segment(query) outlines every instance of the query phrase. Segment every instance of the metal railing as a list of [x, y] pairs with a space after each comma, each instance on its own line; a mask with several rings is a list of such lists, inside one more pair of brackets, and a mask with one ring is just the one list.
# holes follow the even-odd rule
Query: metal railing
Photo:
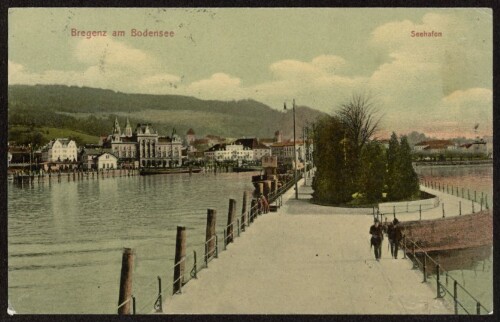
[[[188, 283], [193, 278], [197, 279], [197, 274], [203, 269], [208, 267], [209, 262], [218, 257], [219, 253], [219, 238], [216, 232], [212, 237], [201, 244], [191, 246], [195, 247], [200, 246], [204, 247], [203, 261], [205, 265], [199, 265], [196, 250], [183, 257], [168, 269], [170, 273], [179, 265], [189, 259], [193, 259], [192, 267], [181, 270], [179, 277], [173, 281], [171, 285], [173, 291], [175, 288], [175, 284], [178, 283], [178, 291], [174, 293], [172, 290], [171, 295], [182, 294], [182, 287]], [[247, 209], [245, 213], [237, 216], [235, 220], [223, 228], [223, 250], [226, 250], [227, 240], [231, 237], [239, 237], [244, 230], [243, 227], [248, 228], [258, 216], [263, 214], [264, 212], [260, 204], [256, 203], [254, 206]], [[158, 292], [154, 294], [153, 300], [148, 302], [139, 310], [142, 312], [153, 303], [152, 305], [154, 312], [163, 312], [163, 302], [165, 299], [163, 295], [161, 277], [157, 275], [157, 280], [149, 284], [143, 288], [148, 288], [157, 283], [158, 285]], [[269, 205], [274, 201], [277, 205], [282, 203], [282, 195], [290, 189], [294, 184], [294, 180], [285, 181], [283, 185], [275, 191], [269, 193], [268, 198]], [[133, 314], [136, 314], [136, 296], [132, 296], [121, 304], [120, 307], [131, 301], [133, 302]], [[227, 235], [227, 230], [231, 226], [234, 228], [231, 234]], [[209, 244], [215, 240], [214, 247], [209, 250]], [[189, 270], [188, 278], [185, 274]], [[296, 180], [300, 180], [300, 175]], [[243, 217], [247, 218], [244, 221]]]
[[480, 197], [479, 194], [476, 190], [472, 190], [468, 188], [460, 187], [439, 182], [436, 182], [428, 180], [421, 180], [422, 184], [426, 187], [432, 189], [455, 196], [461, 198], [466, 199], [475, 203], [479, 203], [482, 211], [483, 205], [487, 209], [489, 209], [488, 199], [488, 195], [483, 192], [482, 191]]
[[[423, 273], [423, 282], [428, 282], [429, 279], [434, 279], [436, 287], [436, 298], [443, 298], [448, 294], [452, 300], [454, 305], [454, 313], [459, 315], [459, 306], [466, 314], [487, 314], [491, 311], [487, 308], [461, 284], [454, 278], [436, 261], [416, 242], [404, 236], [402, 242], [403, 242], [404, 258], [408, 255], [412, 261], [414, 269], [420, 269]], [[449, 285], [451, 280], [453, 283], [453, 290]], [[463, 292], [458, 293], [459, 287]], [[422, 258], [419, 260], [419, 253]], [[442, 282], [442, 276], [445, 278]], [[471, 302], [473, 306], [471, 309]]]

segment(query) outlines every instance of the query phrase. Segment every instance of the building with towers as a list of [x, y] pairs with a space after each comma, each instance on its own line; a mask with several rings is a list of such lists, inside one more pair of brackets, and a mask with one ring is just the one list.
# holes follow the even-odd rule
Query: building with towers
[[112, 133], [103, 142], [103, 148], [110, 148], [112, 153], [118, 157], [118, 162], [123, 167], [139, 168], [150, 167], [178, 167], [182, 165], [182, 140], [176, 135], [174, 130], [171, 136], [160, 136], [150, 123], [139, 123], [133, 131], [128, 118], [124, 129], [122, 133], [117, 117], [116, 117]]

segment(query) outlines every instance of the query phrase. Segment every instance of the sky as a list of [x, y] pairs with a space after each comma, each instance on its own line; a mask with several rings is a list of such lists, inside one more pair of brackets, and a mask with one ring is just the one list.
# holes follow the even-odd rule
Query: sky
[[[283, 109], [283, 102], [296, 101], [297, 105], [305, 105], [332, 114], [355, 94], [370, 96], [381, 118], [381, 136], [388, 136], [391, 131], [401, 134], [417, 131], [441, 138], [460, 136], [474, 137], [474, 125], [479, 122], [478, 135], [493, 135], [492, 77], [492, 13], [491, 9], [345, 8], [166, 8], [10, 8], [8, 18], [8, 84], [61, 84], [102, 88], [129, 93], [172, 94], [193, 96], [203, 99], [233, 100], [254, 99], [277, 109]], [[173, 37], [132, 37], [131, 29], [142, 31], [173, 31]], [[74, 35], [76, 31], [106, 31], [106, 36], [84, 37]], [[442, 34], [438, 37], [412, 37], [412, 33], [424, 33]], [[113, 31], [125, 31], [125, 36], [113, 36]]]

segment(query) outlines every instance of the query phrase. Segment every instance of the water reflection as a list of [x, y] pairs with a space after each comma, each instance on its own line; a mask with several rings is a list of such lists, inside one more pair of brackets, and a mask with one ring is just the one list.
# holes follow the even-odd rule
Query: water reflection
[[[203, 244], [205, 235], [206, 208], [216, 208], [218, 213], [217, 229], [221, 232], [227, 219], [228, 198], [237, 199], [237, 206], [240, 210], [243, 191], [252, 191], [251, 173], [232, 174], [225, 173], [216, 175], [189, 175], [105, 178], [73, 181], [63, 177], [60, 183], [55, 177], [50, 181], [18, 184], [8, 183], [8, 202], [9, 298], [18, 313], [115, 313], [117, 297], [122, 247], [131, 247], [137, 251], [136, 266], [134, 272], [134, 293], [141, 304], [139, 310], [146, 306], [141, 313], [150, 312], [151, 308], [147, 301], [157, 293], [156, 275], [171, 273], [165, 269], [173, 262], [176, 226], [181, 225], [188, 227], [188, 249], [194, 244]], [[171, 283], [165, 282], [165, 289]]]

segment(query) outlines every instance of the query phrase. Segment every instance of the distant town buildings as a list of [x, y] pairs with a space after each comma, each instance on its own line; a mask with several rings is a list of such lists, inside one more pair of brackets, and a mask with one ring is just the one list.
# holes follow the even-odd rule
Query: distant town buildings
[[423, 141], [416, 144], [413, 148], [414, 152], [426, 154], [437, 154], [452, 153], [468, 155], [469, 154], [481, 154], [488, 155], [487, 145], [486, 141], [478, 138], [472, 142], [463, 144], [454, 143], [450, 140], [435, 140]]

